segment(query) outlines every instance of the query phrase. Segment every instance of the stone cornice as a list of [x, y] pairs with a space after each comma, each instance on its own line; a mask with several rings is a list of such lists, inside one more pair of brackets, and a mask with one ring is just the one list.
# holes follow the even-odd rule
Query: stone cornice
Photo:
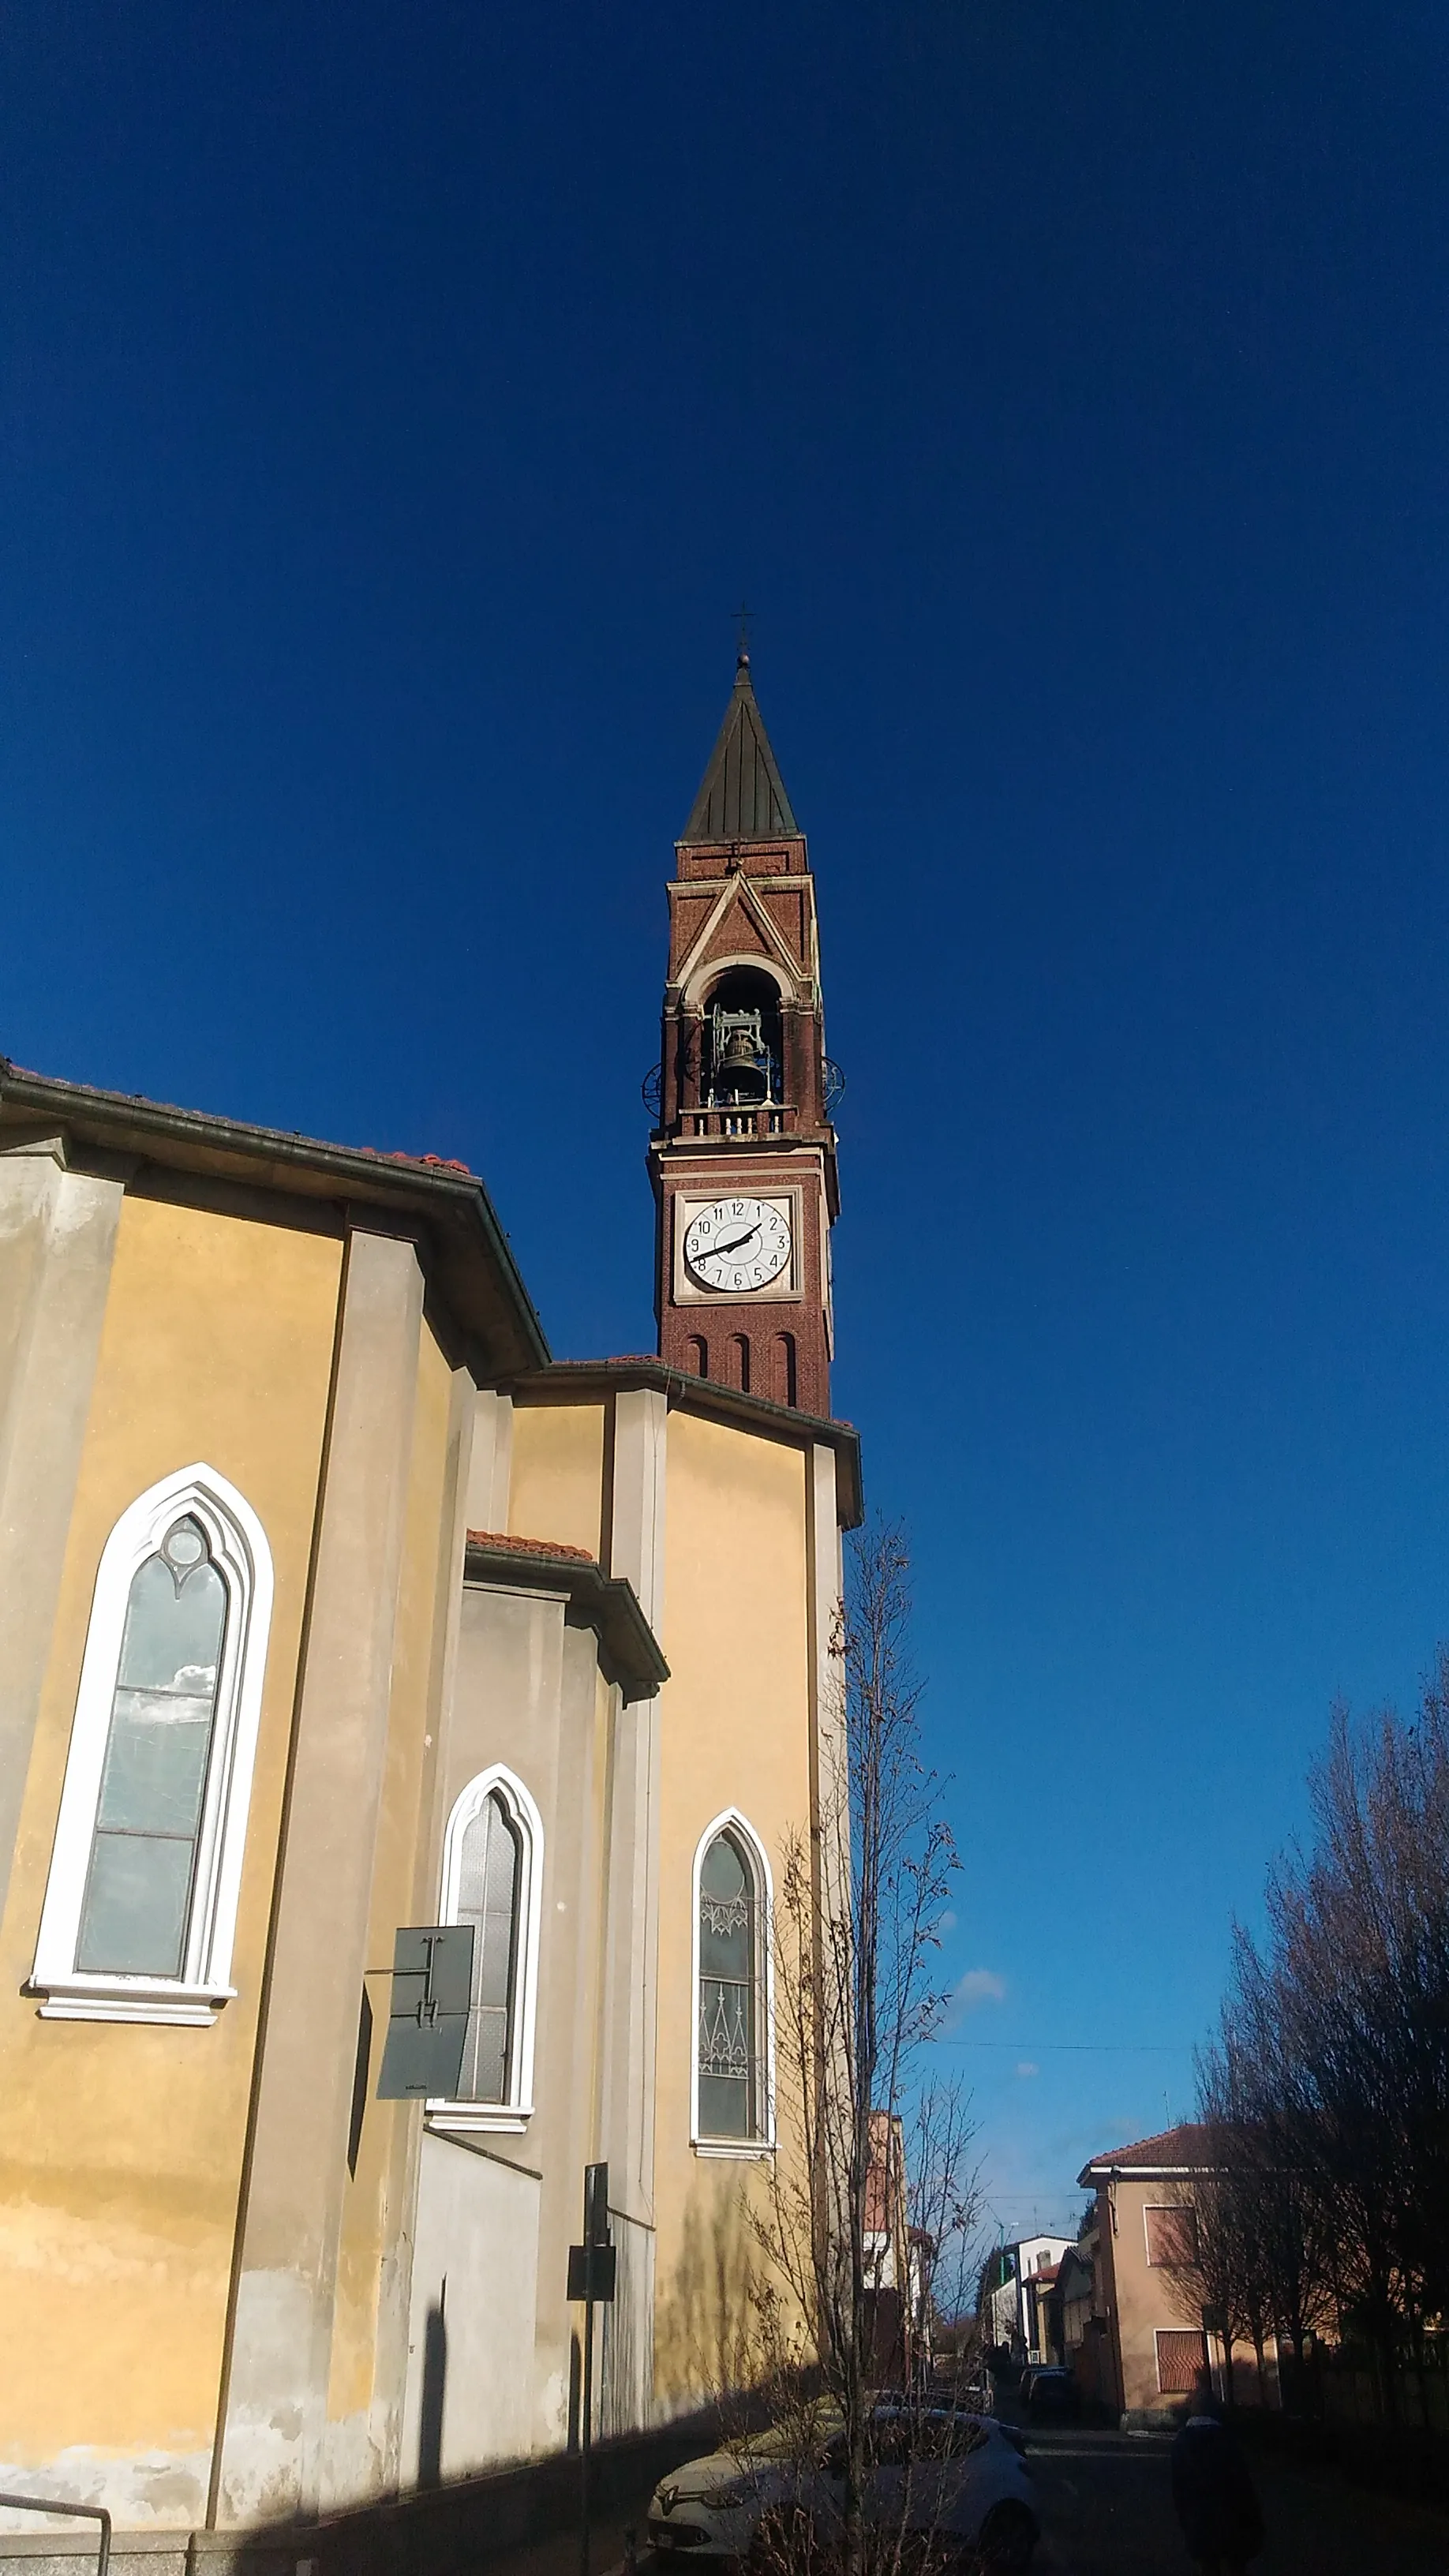
[[764, 1397], [747, 1394], [674, 1368], [649, 1355], [632, 1355], [598, 1361], [554, 1362], [544, 1369], [523, 1373], [499, 1388], [521, 1402], [587, 1400], [590, 1395], [644, 1388], [664, 1393], [668, 1404], [800, 1447], [820, 1443], [834, 1449], [838, 1471], [839, 1519], [842, 1528], [858, 1528], [864, 1515], [859, 1434], [852, 1424], [810, 1414]]
[[464, 1580], [472, 1585], [521, 1585], [532, 1591], [556, 1591], [565, 1598], [574, 1617], [595, 1629], [605, 1677], [620, 1686], [627, 1701], [655, 1696], [669, 1676], [668, 1663], [632, 1586], [625, 1578], [605, 1576], [596, 1559], [576, 1547], [509, 1534], [469, 1530], [466, 1535]]

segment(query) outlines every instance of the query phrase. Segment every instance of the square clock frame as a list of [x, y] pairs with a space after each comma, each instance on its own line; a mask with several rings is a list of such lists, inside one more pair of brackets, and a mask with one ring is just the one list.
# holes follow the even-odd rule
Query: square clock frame
[[[766, 1190], [738, 1183], [700, 1191], [680, 1192], [673, 1197], [673, 1291], [675, 1304], [757, 1306], [769, 1302], [799, 1302], [802, 1292], [800, 1278], [801, 1252], [802, 1193], [796, 1188]], [[741, 1291], [721, 1291], [700, 1284], [691, 1273], [684, 1252], [685, 1237], [695, 1216], [733, 1197], [748, 1197], [781, 1213], [790, 1228], [791, 1252], [789, 1262], [776, 1279], [760, 1287]]]

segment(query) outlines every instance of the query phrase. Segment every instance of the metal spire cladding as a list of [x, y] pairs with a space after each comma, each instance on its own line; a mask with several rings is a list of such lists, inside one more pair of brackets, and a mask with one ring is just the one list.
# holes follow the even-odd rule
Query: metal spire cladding
[[740, 650], [731, 700], [681, 840], [685, 845], [744, 840], [769, 840], [799, 832], [753, 691], [748, 651]]

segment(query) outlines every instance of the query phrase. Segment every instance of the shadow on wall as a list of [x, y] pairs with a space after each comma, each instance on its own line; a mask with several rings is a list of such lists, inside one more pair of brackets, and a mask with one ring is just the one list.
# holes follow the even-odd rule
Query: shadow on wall
[[703, 2192], [696, 2195], [687, 2210], [680, 2255], [660, 2301], [655, 2348], [655, 2395], [660, 2407], [673, 2411], [685, 2402], [708, 2400], [757, 2385], [772, 2362], [763, 2287], [763, 2260], [749, 2224], [743, 2183], [735, 2174], [706, 2203]]
[[615, 2227], [617, 2269], [615, 2299], [602, 2309], [600, 2407], [596, 2427], [605, 2438], [619, 2436], [650, 2423], [654, 2415], [654, 2277], [652, 2237], [629, 2221], [620, 2218]]
[[423, 2365], [420, 2399], [418, 2483], [421, 2488], [435, 2488], [441, 2483], [443, 2431], [447, 2372], [448, 2340], [445, 2310], [446, 2275], [440, 2286], [438, 2302], [428, 2307], [425, 2325]]
[[[578, 2458], [563, 2452], [354, 2507], [309, 2525], [293, 2524], [245, 2535], [231, 2564], [235, 2576], [291, 2576], [299, 2560], [313, 2559], [317, 2576], [472, 2576], [520, 2552], [551, 2543], [549, 2564], [576, 2564], [579, 2475]], [[599, 2523], [642, 2522], [653, 2485], [673, 2468], [716, 2447], [720, 2431], [718, 2414], [711, 2410], [649, 2432], [600, 2443], [595, 2449], [593, 2489]]]

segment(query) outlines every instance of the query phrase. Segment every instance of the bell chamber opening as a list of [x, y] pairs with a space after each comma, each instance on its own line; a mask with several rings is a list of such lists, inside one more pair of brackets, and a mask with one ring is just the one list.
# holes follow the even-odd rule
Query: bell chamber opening
[[737, 968], [724, 975], [709, 994], [704, 1013], [705, 1104], [717, 1108], [777, 1105], [783, 1100], [782, 1024], [778, 990], [770, 977], [751, 968]]

